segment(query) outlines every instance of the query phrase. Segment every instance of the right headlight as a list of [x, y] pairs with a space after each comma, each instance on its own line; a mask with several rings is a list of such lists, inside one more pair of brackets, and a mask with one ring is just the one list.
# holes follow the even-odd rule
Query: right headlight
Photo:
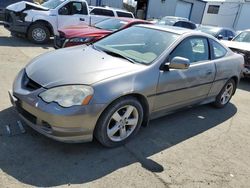
[[43, 100], [48, 103], [55, 102], [59, 104], [60, 106], [65, 107], [69, 107], [77, 105], [87, 105], [91, 99], [94, 93], [94, 91], [92, 87], [83, 85], [68, 85], [66, 86], [62, 86], [49, 89], [45, 91], [38, 95], [43, 99], [41, 100]]

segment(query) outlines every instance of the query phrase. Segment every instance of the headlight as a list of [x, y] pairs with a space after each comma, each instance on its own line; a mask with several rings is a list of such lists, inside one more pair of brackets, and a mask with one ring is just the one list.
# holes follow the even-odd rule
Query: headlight
[[69, 39], [69, 42], [76, 43], [85, 43], [89, 42], [93, 39], [95, 38], [93, 37], [84, 37], [80, 38], [82, 37], [76, 37], [78, 38], [73, 38]]
[[48, 103], [55, 102], [59, 104], [60, 106], [65, 107], [70, 107], [76, 105], [87, 105], [91, 99], [93, 95], [94, 91], [92, 87], [87, 86], [83, 85], [67, 85], [69, 86], [64, 86], [52, 88], [47, 90], [47, 91], [42, 92], [39, 96], [46, 102]]

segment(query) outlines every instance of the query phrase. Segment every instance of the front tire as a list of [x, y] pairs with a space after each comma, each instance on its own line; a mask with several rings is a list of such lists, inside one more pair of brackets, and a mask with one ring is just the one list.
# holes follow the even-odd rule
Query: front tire
[[141, 126], [143, 119], [143, 108], [140, 102], [133, 97], [125, 97], [127, 98], [122, 98], [116, 101], [109, 106], [104, 112], [99, 119], [97, 125], [95, 129], [95, 136], [99, 142], [103, 145], [107, 147], [116, 147], [124, 144], [132, 138], [139, 130]]
[[40, 23], [36, 23], [32, 25], [31, 25], [28, 31], [28, 39], [34, 43], [38, 44], [42, 44], [47, 43], [50, 37], [50, 33], [49, 30], [44, 24]]
[[236, 89], [236, 84], [234, 80], [232, 79], [230, 79], [225, 85], [220, 92], [216, 98], [216, 101], [212, 104], [217, 108], [222, 108], [226, 106], [230, 101]]

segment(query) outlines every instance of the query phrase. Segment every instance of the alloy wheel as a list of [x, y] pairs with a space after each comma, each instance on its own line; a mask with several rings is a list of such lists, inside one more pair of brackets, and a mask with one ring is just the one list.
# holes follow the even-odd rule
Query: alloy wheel
[[126, 139], [126, 138], [130, 136], [135, 129], [138, 123], [139, 119], [139, 115], [138, 111], [135, 106], [129, 105], [127, 105], [117, 110], [111, 117], [108, 124], [107, 129], [107, 134], [110, 140], [114, 141], [115, 142], [119, 142]]
[[234, 87], [232, 83], [230, 81], [226, 86], [222, 95], [221, 94], [221, 98], [220, 101], [222, 105], [223, 105], [227, 104], [231, 97], [233, 93]]

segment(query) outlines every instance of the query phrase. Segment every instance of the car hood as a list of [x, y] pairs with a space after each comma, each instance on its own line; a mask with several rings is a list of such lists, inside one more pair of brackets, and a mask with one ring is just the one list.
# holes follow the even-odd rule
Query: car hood
[[62, 29], [58, 30], [63, 33], [65, 34], [63, 35], [67, 38], [79, 37], [92, 36], [99, 36], [106, 35], [110, 33], [111, 33], [111, 31], [99, 29], [92, 27], [91, 27], [87, 25], [79, 25], [75, 26], [72, 26], [66, 27]]
[[32, 9], [32, 8], [36, 10], [46, 11], [50, 10], [49, 9], [40, 5], [33, 3], [25, 1], [20, 1], [22, 2], [19, 2], [9, 5], [6, 9], [16, 12], [19, 12]]
[[28, 76], [31, 79], [42, 86], [48, 88], [57, 86], [61, 85], [74, 84], [82, 84], [91, 85], [97, 82], [116, 76], [130, 72], [140, 70], [144, 65], [134, 64], [124, 59], [113, 57], [101, 51], [97, 51], [91, 46], [84, 47], [82, 46], [75, 47], [53, 51], [40, 56], [32, 60], [30, 64], [27, 65], [25, 69]]
[[243, 42], [229, 41], [222, 41], [222, 43], [226, 45], [226, 46], [230, 48], [237, 49], [245, 51], [250, 51], [250, 43]]

